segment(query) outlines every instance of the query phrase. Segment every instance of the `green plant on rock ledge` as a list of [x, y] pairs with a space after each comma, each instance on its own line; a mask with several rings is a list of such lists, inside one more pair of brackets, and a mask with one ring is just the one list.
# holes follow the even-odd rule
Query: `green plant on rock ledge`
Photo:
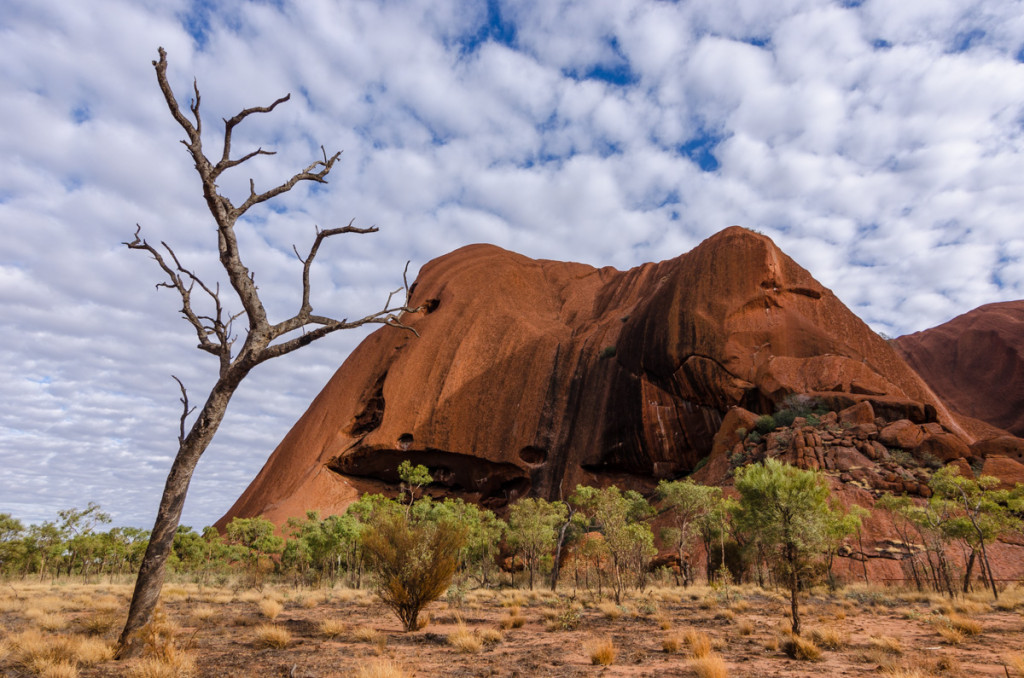
[[769, 414], [765, 414], [758, 417], [755, 422], [754, 427], [756, 432], [760, 433], [761, 435], [765, 435], [773, 431], [776, 427], [776, 423], [774, 417]]

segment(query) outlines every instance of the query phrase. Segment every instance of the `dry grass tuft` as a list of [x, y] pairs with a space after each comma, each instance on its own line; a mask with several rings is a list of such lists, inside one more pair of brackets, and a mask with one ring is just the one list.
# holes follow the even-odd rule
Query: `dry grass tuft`
[[614, 662], [616, 654], [616, 649], [611, 637], [608, 637], [600, 639], [594, 640], [584, 645], [584, 650], [591, 660], [592, 664], [606, 666], [610, 665]]
[[1005, 664], [1014, 669], [1019, 675], [1024, 676], [1024, 653], [1018, 653], [1020, 652], [1005, 656]]
[[96, 635], [103, 635], [111, 631], [123, 621], [122, 617], [114, 612], [110, 611], [101, 611], [84, 618], [79, 622], [82, 628], [89, 633]]
[[191, 609], [190, 616], [196, 623], [205, 623], [211, 620], [217, 614], [217, 610], [210, 605], [199, 605]]
[[478, 637], [486, 644], [495, 644], [500, 642], [505, 638], [499, 629], [491, 628], [477, 630]]
[[618, 619], [622, 614], [623, 608], [616, 604], [610, 601], [608, 602], [603, 602], [598, 605], [598, 608], [605, 618], [613, 620]]
[[664, 652], [673, 654], [678, 652], [682, 644], [680, 636], [676, 634], [667, 634], [662, 641], [662, 648]]
[[737, 625], [737, 632], [741, 635], [746, 636], [750, 635], [754, 632], [755, 628], [753, 623], [749, 620], [741, 620]]
[[821, 659], [822, 654], [822, 650], [815, 644], [813, 640], [794, 635], [791, 635], [782, 641], [781, 646], [782, 651], [788, 656], [795, 659], [806, 661], [817, 661]]
[[869, 638], [869, 644], [874, 648], [886, 653], [893, 655], [901, 655], [903, 651], [902, 645], [899, 639], [891, 636], [873, 636]]
[[352, 637], [357, 641], [378, 644], [381, 638], [386, 636], [382, 633], [373, 627], [367, 626], [360, 626], [352, 630]]
[[475, 633], [464, 624], [460, 622], [454, 631], [447, 635], [447, 642], [461, 652], [466, 653], [478, 653], [483, 647], [483, 642], [476, 633]]
[[978, 621], [956, 613], [948, 615], [947, 622], [948, 626], [962, 633], [966, 636], [972, 636], [979, 635], [982, 631], [982, 624]]
[[180, 653], [171, 659], [158, 657], [144, 657], [134, 661], [129, 665], [125, 674], [126, 678], [182, 678], [194, 675], [196, 671], [195, 660], [190, 654]]
[[696, 673], [699, 678], [727, 678], [728, 674], [727, 666], [724, 660], [720, 655], [712, 653], [706, 656], [691, 660], [690, 666]]
[[320, 622], [318, 629], [320, 635], [330, 638], [335, 638], [346, 633], [348, 629], [348, 625], [341, 621], [333, 618], [328, 618]]
[[705, 632], [693, 629], [688, 629], [683, 634], [683, 640], [689, 649], [689, 655], [694, 658], [702, 658], [712, 653], [712, 646], [710, 638]]
[[958, 630], [942, 623], [938, 623], [934, 625], [935, 630], [943, 640], [944, 643], [951, 645], [960, 645], [965, 639], [965, 635]]
[[255, 644], [260, 647], [270, 647], [278, 649], [286, 648], [291, 640], [291, 634], [286, 628], [271, 624], [263, 624], [255, 628]]
[[810, 636], [811, 640], [819, 646], [829, 650], [841, 650], [849, 646], [850, 642], [849, 635], [841, 631], [835, 627], [830, 626], [811, 631]]
[[409, 678], [411, 675], [401, 665], [390, 659], [383, 658], [361, 665], [354, 674], [354, 678]]
[[500, 627], [505, 630], [515, 628], [520, 628], [526, 624], [526, 617], [521, 614], [519, 606], [510, 606], [508, 616], [502, 618], [500, 622]]
[[283, 603], [273, 598], [264, 598], [257, 604], [262, 615], [271, 620], [276, 619], [284, 609]]

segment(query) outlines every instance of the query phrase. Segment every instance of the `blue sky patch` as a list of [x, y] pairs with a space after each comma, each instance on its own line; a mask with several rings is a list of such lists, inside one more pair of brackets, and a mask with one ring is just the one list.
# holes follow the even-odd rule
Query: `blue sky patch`
[[563, 74], [576, 80], [598, 80], [615, 86], [624, 87], [636, 83], [640, 78], [633, 70], [628, 59], [623, 52], [616, 37], [612, 36], [605, 41], [613, 55], [611, 59], [581, 68], [564, 70]]
[[81, 124], [90, 120], [92, 116], [88, 105], [84, 104], [80, 104], [71, 110], [71, 116], [76, 124]]
[[714, 172], [719, 168], [720, 164], [714, 152], [720, 142], [724, 140], [723, 136], [714, 133], [702, 132], [677, 148], [678, 152], [688, 158], [706, 172]]
[[952, 50], [955, 54], [965, 52], [982, 43], [986, 36], [986, 32], [978, 27], [969, 31], [959, 32], [953, 39]]
[[501, 4], [499, 0], [487, 0], [487, 15], [486, 22], [474, 34], [465, 36], [458, 41], [461, 54], [471, 54], [481, 45], [489, 41], [511, 47], [515, 44], [516, 36], [516, 28], [513, 22], [505, 18], [501, 10]]

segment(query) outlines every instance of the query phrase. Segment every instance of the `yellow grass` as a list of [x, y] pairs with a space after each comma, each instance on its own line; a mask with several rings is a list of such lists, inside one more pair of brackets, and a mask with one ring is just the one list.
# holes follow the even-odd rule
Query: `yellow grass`
[[752, 634], [754, 630], [754, 624], [749, 620], [741, 620], [737, 625], [737, 632], [741, 635], [746, 636]]
[[1006, 656], [1005, 659], [1006, 665], [1012, 668], [1019, 676], [1024, 676], [1024, 653], [1018, 653], [1020, 652]]
[[374, 644], [378, 643], [383, 634], [375, 628], [368, 626], [359, 626], [352, 630], [352, 636], [356, 641], [374, 643]]
[[610, 665], [615, 661], [616, 651], [613, 641], [611, 637], [600, 638], [589, 642], [584, 645], [584, 651], [590, 659], [592, 664], [606, 666]]
[[677, 634], [667, 634], [662, 641], [662, 648], [664, 652], [672, 654], [677, 653], [681, 646], [681, 637]]
[[284, 609], [283, 603], [273, 598], [265, 598], [259, 601], [258, 606], [260, 611], [263, 616], [271, 620], [276, 619]]
[[813, 640], [799, 636], [792, 635], [782, 641], [781, 648], [788, 656], [795, 659], [807, 661], [816, 661], [820, 659], [822, 655], [822, 650], [815, 644]]
[[970, 636], [979, 635], [982, 630], [982, 623], [956, 613], [948, 615], [948, 626], [962, 633], [966, 636]]
[[447, 640], [449, 644], [461, 652], [466, 653], [477, 653], [483, 648], [483, 642], [478, 636], [463, 623], [459, 623], [454, 631], [447, 635]]
[[694, 658], [702, 658], [712, 653], [711, 639], [705, 632], [693, 629], [687, 629], [683, 635], [683, 640], [689, 649], [689, 654]]
[[270, 647], [280, 649], [286, 648], [291, 640], [291, 634], [286, 628], [271, 624], [263, 624], [255, 628], [255, 642], [257, 646]]
[[354, 673], [354, 678], [409, 678], [411, 674], [407, 673], [401, 665], [390, 659], [381, 658], [361, 665], [359, 669]]
[[727, 666], [724, 660], [720, 655], [712, 653], [703, 657], [691, 659], [690, 666], [700, 678], [727, 678], [728, 674]]
[[899, 639], [891, 636], [871, 636], [869, 640], [870, 645], [875, 648], [889, 654], [898, 655], [903, 653], [902, 645]]
[[945, 643], [951, 645], [960, 645], [965, 639], [964, 634], [958, 630], [939, 622], [935, 627], [936, 632], [940, 635]]
[[320, 634], [328, 638], [334, 638], [343, 635], [348, 629], [348, 625], [340, 620], [329, 618], [321, 621], [318, 627], [318, 630]]
[[850, 641], [847, 634], [832, 626], [812, 630], [809, 637], [819, 646], [829, 650], [841, 650], [848, 646]]
[[618, 605], [612, 602], [603, 602], [597, 606], [599, 610], [605, 618], [614, 620], [619, 618], [622, 613], [622, 608]]
[[178, 653], [173, 658], [161, 657], [145, 657], [131, 661], [125, 674], [126, 678], [184, 678], [195, 674], [195, 660], [190, 654]]

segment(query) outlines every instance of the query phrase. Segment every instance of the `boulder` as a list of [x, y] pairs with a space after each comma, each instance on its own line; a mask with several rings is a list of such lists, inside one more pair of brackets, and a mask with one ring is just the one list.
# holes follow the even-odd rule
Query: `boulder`
[[981, 475], [986, 475], [995, 477], [1000, 479], [1000, 489], [1011, 489], [1018, 483], [1024, 484], [1024, 464], [1010, 458], [999, 456], [991, 456], [986, 459], [981, 470]]
[[906, 419], [901, 419], [888, 425], [879, 432], [878, 439], [882, 444], [890, 448], [900, 448], [908, 451], [914, 449], [923, 442], [925, 435], [920, 426]]
[[[734, 435], [735, 421], [721, 432], [731, 407], [755, 413], [771, 413], [790, 396], [803, 394], [862, 413], [866, 400], [879, 418], [895, 413], [920, 421], [937, 421], [957, 433], [958, 422], [893, 348], [765, 236], [732, 226], [677, 258], [624, 271], [575, 263], [535, 260], [486, 244], [465, 247], [425, 264], [412, 288], [412, 304], [424, 310], [401, 319], [418, 334], [390, 327], [378, 329], [357, 347], [272, 454], [264, 467], [218, 525], [236, 517], [263, 515], [279, 523], [314, 509], [323, 515], [340, 512], [363, 491], [397, 492], [397, 466], [404, 460], [427, 465], [435, 475], [430, 493], [462, 497], [497, 510], [529, 494], [552, 499], [567, 496], [578, 483], [650, 491], [660, 479], [684, 476], [713, 451], [717, 434]], [[720, 454], [731, 453], [725, 439]]]

